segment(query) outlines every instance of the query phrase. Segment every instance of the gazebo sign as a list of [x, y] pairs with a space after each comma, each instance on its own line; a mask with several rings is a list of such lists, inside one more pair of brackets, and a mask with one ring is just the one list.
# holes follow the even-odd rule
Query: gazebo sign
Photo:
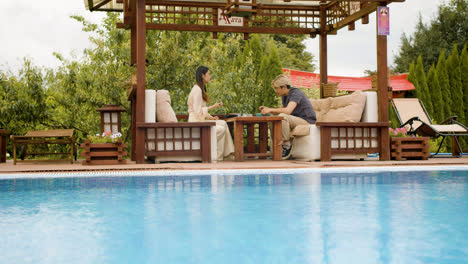
[[389, 8], [386, 6], [379, 6], [377, 10], [378, 16], [378, 35], [389, 35]]
[[358, 12], [359, 10], [360, 12], [361, 3], [359, 2], [351, 2], [349, 3], [350, 7], [350, 15], [352, 15]]
[[223, 9], [219, 8], [218, 9], [218, 25], [221, 26], [243, 26], [244, 22], [243, 17], [237, 17], [231, 16], [233, 17], [228, 17], [225, 13]]

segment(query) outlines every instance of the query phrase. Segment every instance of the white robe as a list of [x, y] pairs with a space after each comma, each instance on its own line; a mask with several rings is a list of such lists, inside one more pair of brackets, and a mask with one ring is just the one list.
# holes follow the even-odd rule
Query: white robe
[[217, 160], [221, 160], [229, 158], [232, 158], [232, 154], [234, 153], [234, 146], [230, 131], [227, 124], [224, 120], [209, 120], [213, 118], [208, 112], [208, 108], [205, 101], [203, 100], [201, 88], [197, 85], [194, 85], [189, 95], [188, 100], [188, 114], [189, 112], [188, 122], [197, 122], [216, 121], [217, 151]]

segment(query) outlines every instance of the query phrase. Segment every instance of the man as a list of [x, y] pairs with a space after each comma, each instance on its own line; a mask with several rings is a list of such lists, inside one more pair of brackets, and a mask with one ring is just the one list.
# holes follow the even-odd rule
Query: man
[[270, 114], [278, 115], [283, 117], [282, 126], [283, 151], [282, 155], [283, 159], [288, 159], [291, 154], [292, 147], [290, 134], [293, 129], [298, 125], [314, 124], [316, 121], [316, 115], [311, 103], [305, 94], [300, 90], [291, 86], [291, 84], [287, 76], [283, 75], [278, 75], [272, 82], [272, 86], [278, 96], [282, 97], [282, 108], [271, 108], [263, 106], [258, 107], [263, 115]]

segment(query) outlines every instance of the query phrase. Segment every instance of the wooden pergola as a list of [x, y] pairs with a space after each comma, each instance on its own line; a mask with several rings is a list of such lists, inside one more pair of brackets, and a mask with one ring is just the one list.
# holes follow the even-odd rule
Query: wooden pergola
[[[320, 51], [320, 83], [328, 83], [327, 58], [327, 35], [335, 35], [341, 29], [346, 27], [350, 30], [354, 30], [356, 21], [361, 20], [362, 24], [369, 24], [369, 15], [373, 13], [381, 6], [385, 6], [393, 2], [404, 2], [404, 0], [303, 0], [297, 1], [291, 0], [167, 0], [84, 0], [87, 9], [91, 11], [114, 11], [123, 12], [123, 22], [116, 25], [120, 28], [131, 29], [131, 64], [136, 66], [136, 81], [129, 99], [132, 103], [132, 159], [139, 163], [144, 163], [145, 154], [144, 129], [138, 126], [145, 121], [145, 67], [146, 47], [145, 38], [147, 29], [158, 30], [193, 31], [212, 32], [214, 39], [219, 32], [243, 33], [246, 40], [250, 33], [269, 34], [306, 34], [313, 38], [319, 35]], [[378, 34], [376, 29], [377, 49], [377, 64], [378, 122], [389, 122], [388, 105], [387, 68], [387, 36]], [[383, 129], [379, 131], [380, 160], [390, 160], [390, 153], [388, 129]], [[321, 93], [323, 98], [323, 89]]]

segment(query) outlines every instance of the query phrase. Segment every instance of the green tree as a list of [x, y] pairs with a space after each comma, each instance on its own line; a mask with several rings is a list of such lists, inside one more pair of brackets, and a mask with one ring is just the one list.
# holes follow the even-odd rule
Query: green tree
[[[251, 56], [244, 57], [244, 53], [242, 49], [242, 44], [240, 41], [240, 35], [236, 35], [220, 41], [214, 46], [210, 47], [210, 53], [209, 57], [213, 58], [210, 62], [209, 66], [212, 73], [212, 81], [208, 87], [208, 91], [212, 97], [213, 102], [221, 101], [225, 102], [223, 108], [217, 109], [218, 113], [229, 113], [233, 112], [244, 113], [253, 113], [258, 111], [258, 106], [260, 85], [256, 80], [255, 66]], [[238, 65], [231, 63], [232, 59], [236, 60], [243, 60], [242, 64]]]
[[[464, 120], [459, 120], [460, 122], [464, 124], [468, 124], [468, 115], [466, 112], [468, 111], [468, 107], [466, 104], [468, 101], [468, 51], [467, 49], [468, 43], [466, 44], [465, 44], [461, 54], [460, 61], [461, 82], [462, 82], [464, 109], [465, 116]], [[460, 140], [461, 140], [462, 148], [465, 151], [468, 147], [468, 141], [465, 137], [461, 137]]]
[[130, 37], [129, 32], [114, 27], [119, 18], [117, 13], [108, 13], [100, 26], [88, 22], [81, 17], [77, 16], [71, 17], [83, 24], [83, 30], [94, 35], [89, 39], [93, 45], [85, 50], [81, 61], [73, 60], [65, 60], [60, 54], [56, 54], [62, 65], [56, 69], [49, 69], [47, 76], [49, 89], [47, 93], [51, 114], [49, 121], [52, 125], [74, 128], [79, 142], [89, 134], [99, 132], [100, 114], [95, 110], [107, 104], [112, 104], [120, 106], [127, 110], [127, 114], [122, 114], [122, 131], [125, 140], [129, 140], [128, 130], [130, 126], [130, 104], [127, 99], [125, 88], [125, 83], [129, 80], [132, 69], [130, 65]]
[[458, 119], [463, 121], [465, 119], [464, 106], [462, 85], [461, 81], [460, 62], [459, 54], [456, 45], [455, 46], [447, 61], [447, 65], [446, 66], [449, 79], [451, 98], [450, 104], [451, 106], [451, 113], [457, 116]]
[[409, 36], [403, 34], [401, 38], [401, 44], [399, 52], [395, 57], [395, 70], [399, 72], [408, 72], [409, 68], [410, 62], [417, 59], [420, 53], [426, 63], [425, 71], [427, 71], [432, 63], [437, 63], [437, 56], [442, 48], [450, 52], [454, 43], [460, 48], [465, 44], [468, 38], [468, 0], [450, 0], [448, 3], [439, 5], [438, 13], [436, 17], [430, 21], [427, 25], [423, 24], [421, 18], [420, 19], [413, 34]]
[[277, 51], [276, 46], [270, 43], [268, 47], [269, 55], [268, 57], [264, 56], [262, 60], [260, 72], [259, 76], [260, 76], [262, 83], [261, 98], [260, 105], [272, 107], [278, 107], [279, 103], [278, 97], [274, 91], [271, 86], [271, 81], [277, 76], [283, 73], [281, 63]]
[[[201, 65], [209, 65], [210, 61], [210, 50], [212, 46], [216, 45], [216, 40], [211, 39], [204, 35], [200, 36], [192, 32], [180, 32], [148, 31], [148, 42], [147, 57], [148, 63], [147, 67], [146, 86], [147, 89], [161, 90], [167, 90], [171, 93], [172, 107], [176, 113], [186, 113], [187, 109], [187, 105], [186, 101], [191, 89], [195, 83], [195, 72], [197, 67]], [[215, 79], [219, 73], [218, 69], [210, 69]], [[196, 46], [198, 50], [194, 49]], [[217, 41], [222, 42], [222, 40]]]
[[432, 64], [431, 68], [430, 68], [428, 73], [427, 78], [428, 87], [430, 92], [433, 108], [433, 112], [430, 116], [438, 123], [442, 122], [444, 117], [443, 114], [443, 109], [444, 101], [443, 101], [441, 89], [439, 83], [439, 77], [434, 64]]
[[[10, 76], [12, 72], [0, 73], [0, 127], [8, 130], [15, 135], [21, 135], [30, 130], [44, 129], [48, 128], [47, 119], [50, 113], [46, 100], [46, 91], [43, 70], [34, 65], [30, 59], [25, 58], [23, 62], [23, 68], [19, 71], [18, 76]], [[8, 141], [7, 152], [12, 153], [11, 141]]]
[[46, 100], [43, 74], [40, 68], [34, 65], [30, 59], [24, 59], [23, 63], [23, 67], [19, 72], [17, 77], [12, 76], [2, 73], [0, 79], [0, 127], [10, 130], [12, 134], [23, 134], [27, 131], [39, 127], [44, 128], [47, 117], [49, 112], [47, 107]]
[[433, 112], [433, 108], [431, 98], [429, 93], [429, 89], [427, 83], [426, 75], [424, 71], [423, 61], [422, 60], [422, 56], [419, 56], [414, 70], [415, 72], [415, 77], [417, 81], [415, 85], [416, 91], [416, 96], [423, 102], [426, 109], [430, 116], [432, 116]]
[[306, 47], [303, 42], [308, 37], [305, 35], [294, 35], [276, 34], [272, 36], [275, 41], [282, 66], [285, 68], [312, 72], [316, 70], [315, 64], [313, 64], [314, 56], [310, 53], [306, 51]]
[[415, 88], [415, 90], [408, 93], [408, 96], [415, 96], [417, 97], [418, 88], [417, 87], [419, 86], [417, 82], [418, 81], [416, 77], [415, 68], [415, 62], [413, 61], [410, 63], [409, 72], [407, 76], [407, 80], [413, 84]]
[[[448, 118], [451, 114], [450, 104], [451, 100], [449, 78], [446, 67], [446, 60], [445, 51], [446, 50], [442, 49], [437, 62], [436, 70], [439, 78], [438, 79], [439, 84], [442, 95], [442, 98], [444, 103], [440, 108], [444, 110], [440, 112], [444, 118]], [[445, 121], [443, 120], [439, 120], [439, 122]]]
[[468, 110], [468, 106], [466, 105], [468, 102], [468, 52], [467, 47], [468, 49], [468, 44], [465, 44], [465, 45], [462, 51], [460, 61], [461, 82], [462, 83], [463, 97], [465, 117], [466, 118], [462, 121], [464, 125], [468, 123], [468, 116], [466, 113]]
[[424, 59], [430, 61], [435, 57], [437, 57], [437, 53], [439, 52], [439, 48], [433, 45], [428, 44], [428, 31], [430, 30], [427, 26], [423, 24], [421, 16], [419, 16], [419, 20], [414, 35], [408, 37], [404, 32], [401, 38], [402, 45], [401, 43], [400, 53], [395, 56], [395, 69], [399, 72], [407, 72], [410, 61], [417, 61], [418, 55], [423, 55]]
[[[468, 44], [465, 44], [465, 45], [462, 52], [460, 62], [460, 67], [461, 77], [463, 88], [463, 102], [466, 104], [468, 101], [468, 49]], [[466, 114], [465, 117], [464, 123], [466, 124], [468, 121], [468, 117]], [[468, 109], [468, 106], [465, 105], [465, 114]]]
[[250, 40], [249, 41], [249, 46], [252, 52], [252, 59], [253, 63], [255, 66], [256, 76], [258, 76], [260, 69], [261, 64], [264, 53], [260, 37], [258, 34], [253, 34]]

